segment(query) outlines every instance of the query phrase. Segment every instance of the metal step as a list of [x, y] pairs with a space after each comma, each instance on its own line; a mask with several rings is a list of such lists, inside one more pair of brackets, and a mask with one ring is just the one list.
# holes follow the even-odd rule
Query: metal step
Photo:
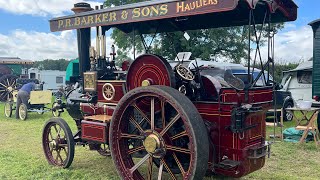
[[215, 166], [219, 168], [226, 169], [231, 169], [236, 167], [241, 164], [240, 163], [239, 161], [235, 161], [228, 159], [226, 159], [217, 164]]

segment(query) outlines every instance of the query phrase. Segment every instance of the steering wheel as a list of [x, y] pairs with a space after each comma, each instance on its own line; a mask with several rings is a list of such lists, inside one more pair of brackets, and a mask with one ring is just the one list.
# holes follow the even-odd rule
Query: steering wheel
[[183, 79], [188, 81], [192, 81], [194, 79], [194, 75], [191, 71], [191, 70], [185, 67], [181, 64], [180, 63], [177, 67], [176, 65], [176, 70], [179, 76]]

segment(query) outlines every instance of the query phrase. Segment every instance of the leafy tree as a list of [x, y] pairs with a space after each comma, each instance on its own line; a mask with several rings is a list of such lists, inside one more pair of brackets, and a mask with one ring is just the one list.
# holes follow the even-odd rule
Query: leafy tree
[[[247, 38], [248, 34], [248, 26], [243, 27], [233, 27], [209, 29], [191, 31], [187, 31], [191, 38], [188, 42], [183, 38], [183, 32], [163, 33], [159, 34], [153, 42], [151, 52], [157, 54], [161, 55], [169, 59], [174, 59], [177, 53], [183, 51], [188, 51], [192, 52], [194, 58], [201, 58], [208, 61], [212, 56], [218, 59], [222, 58], [230, 62], [240, 63], [247, 58], [248, 40]], [[115, 28], [110, 36], [115, 40], [116, 44], [124, 54], [129, 54], [133, 47], [133, 33], [126, 34]], [[147, 0], [106, 0], [104, 4], [107, 7], [146, 1]], [[139, 35], [135, 35], [135, 50], [139, 53], [143, 52], [144, 50], [143, 44]], [[275, 30], [281, 29], [284, 24], [274, 24]], [[266, 31], [263, 31], [262, 37], [267, 37]], [[151, 40], [151, 36], [145, 36], [147, 40]], [[255, 36], [253, 33], [251, 39], [255, 40]], [[261, 26], [257, 26], [257, 30], [261, 30]], [[264, 45], [265, 40], [260, 43], [260, 45]], [[260, 36], [259, 32], [257, 36]]]
[[36, 61], [33, 65], [32, 67], [37, 68], [41, 70], [56, 70], [65, 71], [69, 63], [69, 61], [68, 60], [62, 59], [57, 60], [45, 59], [47, 60], [40, 61]]

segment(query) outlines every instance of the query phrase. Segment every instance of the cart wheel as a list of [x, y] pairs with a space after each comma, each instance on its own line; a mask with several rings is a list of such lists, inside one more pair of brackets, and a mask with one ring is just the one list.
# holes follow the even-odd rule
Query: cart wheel
[[4, 108], [4, 112], [6, 117], [8, 117], [8, 118], [12, 116], [12, 105], [13, 107], [12, 102], [6, 102]]
[[[112, 156], [118, 172], [122, 179], [170, 179], [202, 179], [207, 169], [209, 151], [207, 131], [200, 115], [195, 107], [189, 99], [178, 91], [170, 87], [164, 86], [149, 86], [147, 87], [139, 87], [127, 93], [120, 101], [114, 112], [110, 127], [110, 147]], [[150, 107], [148, 112], [144, 112], [136, 105], [141, 101], [149, 101]], [[133, 155], [139, 151], [144, 152], [144, 158], [137, 158]], [[142, 146], [133, 146], [131, 141], [136, 141], [141, 142]], [[155, 111], [155, 105], [157, 102], [160, 106], [160, 111]]]
[[26, 120], [27, 119], [28, 111], [27, 106], [23, 103], [21, 103], [18, 109], [19, 113], [19, 118], [22, 120]]
[[12, 98], [12, 91], [16, 89], [16, 79], [19, 77], [12, 75], [5, 75], [0, 78], [0, 101], [6, 101], [10, 98]]
[[39, 108], [38, 114], [41, 115], [45, 114], [44, 113], [44, 107], [40, 107], [42, 108]]
[[55, 117], [60, 117], [61, 113], [59, 110], [54, 108], [55, 107], [59, 104], [56, 102], [55, 101], [52, 105], [52, 115]]
[[111, 156], [111, 154], [109, 146], [106, 144], [101, 144], [100, 147], [101, 148], [96, 151], [101, 155], [104, 156], [108, 157], [106, 156]]
[[49, 164], [60, 167], [67, 168], [71, 165], [72, 162], [74, 157], [75, 145], [71, 129], [68, 125], [63, 119], [59, 118], [51, 118], [45, 125], [43, 130], [42, 141], [43, 148], [45, 156]]

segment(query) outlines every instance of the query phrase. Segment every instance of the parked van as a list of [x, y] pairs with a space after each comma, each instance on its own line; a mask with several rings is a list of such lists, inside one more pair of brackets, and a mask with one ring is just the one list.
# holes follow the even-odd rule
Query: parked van
[[30, 68], [29, 71], [29, 78], [32, 79], [36, 79], [40, 81], [40, 82], [44, 82], [43, 86], [43, 90], [50, 90], [57, 91], [59, 87], [63, 86], [65, 85], [66, 73], [65, 71], [51, 70], [40, 70], [36, 68]]

